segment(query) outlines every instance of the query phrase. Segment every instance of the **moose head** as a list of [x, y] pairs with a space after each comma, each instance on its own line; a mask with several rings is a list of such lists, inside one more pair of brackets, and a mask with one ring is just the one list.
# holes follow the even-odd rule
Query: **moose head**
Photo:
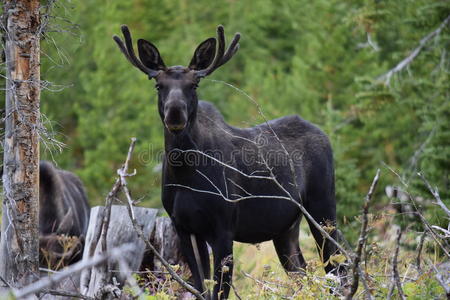
[[188, 67], [178, 66], [166, 67], [166, 66], [156, 46], [146, 40], [142, 39], [138, 39], [138, 46], [139, 58], [135, 55], [131, 35], [127, 25], [121, 27], [125, 42], [124, 42], [117, 36], [113, 37], [122, 52], [131, 64], [143, 72], [148, 75], [149, 79], [155, 79], [156, 83], [155, 87], [158, 91], [158, 103], [159, 113], [164, 125], [169, 132], [173, 134], [179, 134], [183, 132], [191, 126], [196, 117], [198, 102], [196, 89], [201, 79], [209, 75], [232, 58], [239, 48], [238, 42], [240, 38], [240, 34], [236, 32], [228, 48], [225, 51], [225, 45], [224, 28], [220, 24], [217, 28], [217, 42], [215, 38], [209, 38], [202, 42], [196, 49]]

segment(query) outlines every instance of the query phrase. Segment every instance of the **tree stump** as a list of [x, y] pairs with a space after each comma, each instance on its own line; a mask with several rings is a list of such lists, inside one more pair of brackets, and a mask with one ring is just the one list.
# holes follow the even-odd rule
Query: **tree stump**
[[[139, 270], [144, 256], [145, 248], [145, 244], [138, 236], [134, 229], [127, 210], [126, 206], [113, 205], [111, 209], [110, 221], [107, 232], [106, 243], [108, 249], [124, 244], [129, 243], [135, 244], [133, 254], [123, 258], [132, 271]], [[111, 285], [114, 276], [116, 283], [123, 284], [124, 280], [123, 276], [121, 277], [118, 264], [110, 261], [107, 265], [85, 270], [81, 273], [80, 286], [80, 290], [83, 295], [94, 297], [98, 291], [102, 290]], [[102, 252], [101, 233], [105, 207], [98, 206], [91, 209], [91, 213], [83, 255], [83, 260]], [[153, 209], [138, 207], [134, 207], [134, 211], [136, 218], [140, 224], [145, 235], [149, 237], [154, 228], [156, 219], [157, 209]], [[118, 274], [111, 274], [116, 271]]]
[[[168, 262], [172, 265], [179, 265], [181, 266], [186, 264], [185, 260], [181, 253], [180, 248], [180, 243], [175, 229], [169, 217], [158, 217], [156, 220], [155, 228], [151, 236], [151, 240], [154, 246], [159, 252], [163, 257]], [[151, 253], [150, 254], [153, 264], [152, 271], [163, 271], [163, 267], [160, 261]]]

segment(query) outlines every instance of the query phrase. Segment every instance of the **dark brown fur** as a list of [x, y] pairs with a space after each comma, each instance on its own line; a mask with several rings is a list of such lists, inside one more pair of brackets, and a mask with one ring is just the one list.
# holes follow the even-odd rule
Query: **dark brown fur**
[[72, 263], [81, 259], [81, 252], [89, 220], [90, 209], [84, 187], [80, 179], [74, 174], [70, 172], [56, 168], [53, 164], [47, 161], [40, 161], [40, 191], [39, 200], [40, 204], [39, 217], [40, 245], [41, 251], [40, 255], [41, 265], [57, 268]]

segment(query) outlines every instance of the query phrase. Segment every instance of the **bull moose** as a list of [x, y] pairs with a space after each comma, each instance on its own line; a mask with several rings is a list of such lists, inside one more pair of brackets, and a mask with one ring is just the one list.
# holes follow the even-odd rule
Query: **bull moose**
[[[232, 58], [239, 48], [240, 33], [236, 33], [226, 50], [223, 26], [217, 27], [217, 38], [208, 38], [197, 47], [188, 66], [166, 66], [157, 48], [151, 43], [142, 39], [138, 40], [139, 59], [134, 52], [131, 35], [127, 26], [122, 25], [123, 41], [116, 35], [114, 39], [122, 52], [131, 64], [156, 81], [159, 114], [164, 127], [165, 149], [162, 178], [162, 202], [173, 222], [179, 236], [182, 252], [186, 258], [194, 279], [195, 287], [209, 297], [202, 280], [211, 276], [207, 243], [211, 246], [213, 252], [215, 284], [212, 299], [227, 299], [230, 290], [233, 267], [233, 241], [256, 243], [272, 240], [281, 263], [287, 272], [302, 272], [306, 264], [299, 246], [299, 226], [302, 215], [297, 204], [302, 204], [317, 223], [331, 225], [331, 236], [335, 238], [336, 209], [332, 150], [327, 136], [316, 126], [296, 115], [287, 116], [266, 122], [251, 128], [237, 128], [226, 123], [218, 110], [211, 103], [199, 100], [196, 91], [201, 79], [209, 75]], [[319, 230], [308, 221], [313, 235], [322, 255], [321, 259], [325, 262], [338, 250], [333, 243], [323, 237]], [[326, 272], [332, 272], [336, 267], [328, 262], [325, 266]]]

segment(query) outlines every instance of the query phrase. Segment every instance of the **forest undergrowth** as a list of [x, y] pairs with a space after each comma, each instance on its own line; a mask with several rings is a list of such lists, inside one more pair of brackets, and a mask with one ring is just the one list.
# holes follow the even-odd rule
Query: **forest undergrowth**
[[[369, 216], [369, 237], [363, 253], [361, 265], [372, 299], [421, 299], [446, 299], [445, 291], [441, 284], [445, 281], [445, 272], [447, 272], [447, 285], [449, 273], [445, 257], [437, 243], [430, 234], [424, 234], [408, 227], [402, 229], [399, 225], [395, 224], [396, 212], [393, 207], [385, 207]], [[235, 243], [234, 248], [234, 257], [235, 261], [233, 277], [234, 281], [230, 299], [335, 299], [344, 298], [348, 293], [348, 289], [340, 287], [338, 278], [330, 274], [326, 275], [320, 257], [320, 253], [305, 221], [301, 224], [300, 245], [307, 264], [305, 276], [286, 274], [278, 260], [275, 250], [271, 242], [266, 242], [254, 245]], [[148, 273], [144, 272], [136, 276], [145, 288], [145, 295], [141, 295], [142, 299], [190, 299], [189, 295], [175, 282], [166, 275]], [[393, 271], [393, 260], [398, 246], [397, 266], [403, 297], [399, 294], [395, 281]], [[359, 300], [366, 297], [364, 288], [361, 284], [354, 297]], [[188, 280], [189, 273], [186, 269], [181, 270], [178, 265], [174, 268]], [[346, 259], [341, 255], [337, 255], [332, 258], [340, 263]], [[207, 286], [213, 287], [214, 281], [207, 280]], [[402, 231], [401, 240], [397, 241], [398, 231]], [[441, 277], [436, 278], [437, 273], [441, 273]], [[348, 280], [352, 281], [348, 273]]]

